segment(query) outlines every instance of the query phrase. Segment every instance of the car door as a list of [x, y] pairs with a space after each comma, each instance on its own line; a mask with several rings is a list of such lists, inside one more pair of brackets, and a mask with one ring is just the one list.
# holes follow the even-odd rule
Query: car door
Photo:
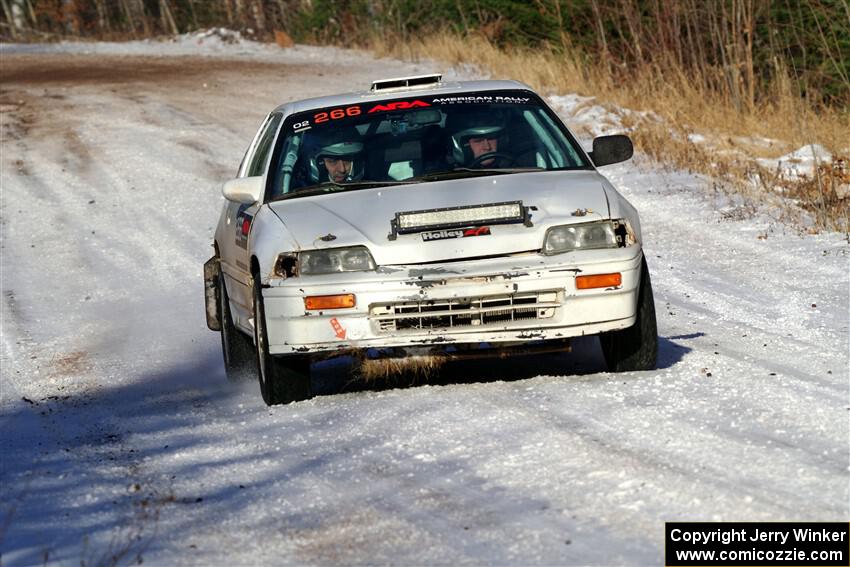
[[[250, 260], [248, 250], [248, 240], [254, 216], [262, 203], [244, 204], [226, 201], [224, 233], [219, 240], [221, 264], [231, 304], [231, 311], [235, 324], [247, 331], [251, 330], [249, 323], [252, 306], [250, 274]], [[281, 113], [272, 113], [266, 118], [241, 164], [238, 177], [265, 176], [274, 141], [282, 119]]]

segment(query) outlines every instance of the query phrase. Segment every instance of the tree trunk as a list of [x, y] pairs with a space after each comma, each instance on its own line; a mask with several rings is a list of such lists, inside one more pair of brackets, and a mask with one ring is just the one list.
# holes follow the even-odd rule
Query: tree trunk
[[96, 6], [98, 17], [98, 26], [101, 36], [107, 33], [111, 33], [111, 26], [106, 5], [104, 4], [104, 0], [96, 0]]
[[252, 5], [251, 3], [254, 19], [256, 22], [256, 26], [259, 31], [266, 32], [266, 20], [264, 8], [262, 0], [253, 0]]
[[174, 35], [178, 35], [179, 31], [173, 16], [168, 0], [160, 0], [159, 4], [163, 30], [171, 33]]
[[236, 20], [238, 28], [243, 28], [248, 27], [245, 16], [246, 12], [245, 7], [245, 0], [234, 0], [236, 12]]
[[136, 0], [135, 3], [136, 11], [140, 20], [141, 20], [144, 33], [144, 37], [151, 37], [151, 26], [147, 16], [143, 0]]
[[233, 12], [230, 0], [222, 0], [224, 4], [227, 18], [228, 26], [231, 27], [233, 26]]
[[682, 11], [682, 4], [679, 2], [671, 2], [667, 4], [667, 9], [672, 13], [671, 32], [672, 47], [676, 56], [676, 60], [680, 68], [684, 68], [687, 57], [683, 50], [682, 33], [682, 22], [680, 18]]
[[10, 33], [13, 38], [17, 38], [18, 34], [18, 30], [15, 24], [15, 22], [12, 14], [12, 10], [8, 0], [0, 0], [4, 14], [9, 26]]
[[288, 13], [288, 8], [283, 0], [277, 0], [278, 10], [278, 18], [276, 22], [274, 22], [273, 27], [277, 27], [279, 25], [281, 29], [286, 30], [288, 27], [289, 20]]
[[753, 0], [742, 0], [743, 8], [744, 12], [743, 16], [744, 30], [746, 34], [745, 54], [746, 66], [745, 65], [746, 73], [748, 104], [749, 108], [753, 110], [755, 103], [755, 77], [753, 57], [754, 15], [754, 11]]
[[62, 17], [65, 24], [64, 32], [70, 35], [76, 36], [80, 35], [79, 17], [77, 12], [77, 8], [75, 0], [62, 0]]
[[[624, 15], [629, 32], [631, 37], [634, 50], [634, 57], [638, 65], [641, 66], [645, 63], [644, 59], [644, 55], [641, 43], [640, 15], [637, 7], [632, 0], [621, 0], [621, 11]], [[664, 31], [658, 27], [657, 33]], [[662, 46], [663, 44], [663, 34], [662, 36]]]
[[32, 4], [31, 0], [25, 0], [27, 11], [31, 25], [33, 29], [37, 29], [38, 24], [38, 20]]
[[604, 26], [599, 6], [597, 0], [591, 0], [591, 4], [598, 33], [598, 39], [600, 51], [600, 60], [604, 66], [607, 78], [611, 78], [610, 59], [605, 33]]
[[135, 38], [137, 37], [136, 32], [135, 18], [134, 17], [130, 5], [128, 4], [128, 0], [121, 0], [121, 8], [128, 25], [131, 35]]
[[198, 24], [196, 12], [195, 7], [195, 0], [189, 0], [190, 13], [191, 15], [193, 29], [197, 30], [199, 26]]

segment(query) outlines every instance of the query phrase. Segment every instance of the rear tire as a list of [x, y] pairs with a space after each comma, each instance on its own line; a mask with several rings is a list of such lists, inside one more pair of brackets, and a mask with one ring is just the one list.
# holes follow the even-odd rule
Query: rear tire
[[658, 344], [657, 329], [654, 301], [649, 272], [645, 259], [642, 259], [641, 278], [639, 288], [635, 324], [628, 328], [616, 331], [607, 332], [600, 335], [600, 342], [606, 362], [610, 371], [617, 372], [652, 370], [656, 368]]
[[237, 382], [253, 378], [252, 365], [254, 354], [254, 349], [250, 337], [236, 328], [233, 322], [229, 302], [229, 298], [226, 290], [224, 274], [219, 272], [218, 294], [220, 321], [221, 325], [220, 334], [225, 371], [228, 381]]
[[259, 379], [261, 394], [265, 403], [269, 405], [285, 404], [310, 398], [312, 395], [310, 377], [310, 357], [302, 355], [273, 356], [269, 354], [268, 335], [265, 323], [265, 313], [259, 276], [255, 274], [253, 278], [254, 330], [256, 350], [257, 371]]

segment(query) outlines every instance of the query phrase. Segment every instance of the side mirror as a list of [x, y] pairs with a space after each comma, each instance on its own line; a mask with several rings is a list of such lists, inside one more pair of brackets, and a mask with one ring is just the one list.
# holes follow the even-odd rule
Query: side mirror
[[263, 191], [263, 176], [255, 176], [253, 177], [246, 177], [233, 179], [225, 183], [222, 189], [222, 193], [226, 200], [244, 204], [253, 204], [261, 200]]
[[589, 155], [596, 167], [622, 162], [631, 158], [633, 154], [633, 145], [629, 137], [625, 135], [599, 136], [593, 140], [593, 150]]

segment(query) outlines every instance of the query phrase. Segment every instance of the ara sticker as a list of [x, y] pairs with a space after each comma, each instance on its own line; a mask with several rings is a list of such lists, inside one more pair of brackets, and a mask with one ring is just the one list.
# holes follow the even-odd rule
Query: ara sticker
[[346, 331], [339, 322], [336, 318], [333, 318], [329, 321], [332, 327], [337, 338], [342, 339], [346, 339]]
[[418, 100], [412, 101], [396, 101], [383, 104], [379, 104], [371, 108], [367, 113], [383, 112], [397, 110], [406, 110], [416, 108], [432, 106], [429, 103]]
[[461, 229], [443, 230], [425, 232], [421, 233], [422, 240], [426, 242], [430, 241], [488, 235], [491, 235], [490, 227], [486, 226], [477, 227]]

